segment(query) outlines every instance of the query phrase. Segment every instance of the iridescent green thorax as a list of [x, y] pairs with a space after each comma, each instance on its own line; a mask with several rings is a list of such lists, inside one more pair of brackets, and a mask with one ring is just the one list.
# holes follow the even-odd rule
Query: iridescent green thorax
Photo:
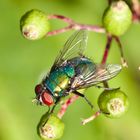
[[45, 83], [46, 87], [50, 90], [54, 97], [55, 96], [66, 96], [62, 94], [64, 94], [64, 91], [67, 87], [69, 83], [71, 78], [75, 75], [74, 67], [71, 65], [66, 65], [66, 66], [58, 68], [51, 72], [49, 76], [46, 80]]

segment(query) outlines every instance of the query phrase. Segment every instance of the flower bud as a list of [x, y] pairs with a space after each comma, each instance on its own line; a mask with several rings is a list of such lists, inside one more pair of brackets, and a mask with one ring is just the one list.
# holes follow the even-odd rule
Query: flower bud
[[37, 128], [38, 134], [43, 140], [53, 140], [61, 138], [63, 134], [64, 128], [64, 123], [56, 116], [52, 114], [51, 115], [47, 113], [43, 115], [39, 123]]
[[115, 89], [111, 90], [106, 90], [102, 92], [98, 99], [98, 104], [100, 109], [102, 113], [106, 115], [108, 117], [113, 118], [117, 118], [123, 115], [128, 109], [129, 104], [127, 95], [119, 89]]
[[27, 12], [21, 17], [20, 22], [20, 28], [22, 33], [24, 37], [30, 40], [37, 40], [45, 36], [50, 29], [50, 25], [46, 14], [41, 11], [36, 9], [33, 9]]
[[132, 22], [132, 13], [130, 9], [126, 3], [125, 1], [120, 0], [118, 1], [112, 2], [112, 3], [105, 11], [103, 17], [103, 25], [107, 31], [108, 32], [112, 34], [112, 35], [119, 36], [125, 33], [131, 24]]

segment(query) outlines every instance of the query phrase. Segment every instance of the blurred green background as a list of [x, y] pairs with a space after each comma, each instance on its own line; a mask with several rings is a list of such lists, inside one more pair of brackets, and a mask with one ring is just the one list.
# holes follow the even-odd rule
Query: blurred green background
[[[35, 97], [34, 90], [34, 86], [41, 80], [40, 78], [51, 66], [56, 56], [66, 40], [74, 32], [72, 31], [56, 36], [46, 38], [39, 41], [29, 41], [23, 38], [19, 29], [19, 21], [21, 16], [27, 11], [34, 8], [40, 9], [47, 13], [52, 14], [52, 13], [64, 15], [70, 17], [75, 20], [82, 23], [94, 24], [101, 25], [101, 20], [102, 14], [107, 5], [107, 0], [63, 0], [0, 0], [0, 140], [39, 140], [36, 131], [36, 127], [41, 117], [47, 109], [47, 107], [37, 106], [30, 101]], [[133, 24], [125, 35], [121, 37], [121, 40], [124, 48], [125, 55], [129, 65], [129, 68], [124, 68], [120, 74], [109, 82], [111, 87], [120, 87], [128, 95], [130, 102], [129, 112], [119, 119], [109, 119], [102, 115], [92, 122], [82, 127], [80, 123], [80, 118], [84, 118], [88, 117], [93, 113], [90, 108], [83, 99], [79, 98], [74, 104], [70, 106], [63, 119], [65, 123], [65, 131], [62, 140], [130, 140], [140, 140], [140, 75], [140, 71], [138, 71], [138, 67], [140, 64], [140, 24]], [[96, 62], [100, 63], [106, 41], [105, 35], [91, 32], [89, 34], [88, 48], [87, 46], [86, 54]], [[108, 59], [108, 63], [120, 63], [120, 57], [119, 50], [115, 42], [113, 42]], [[93, 87], [86, 91], [88, 98], [90, 99], [97, 110], [97, 99], [102, 90], [103, 89], [97, 89]], [[53, 20], [52, 22], [52, 28], [59, 28], [65, 25], [60, 21]]]

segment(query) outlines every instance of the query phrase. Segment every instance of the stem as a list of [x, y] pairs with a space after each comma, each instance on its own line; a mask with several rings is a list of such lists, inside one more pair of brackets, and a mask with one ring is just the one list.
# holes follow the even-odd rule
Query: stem
[[114, 35], [115, 40], [117, 43], [120, 50], [121, 60], [122, 66], [124, 67], [128, 67], [126, 60], [125, 61], [123, 50], [122, 45], [119, 38], [115, 36]]
[[73, 96], [66, 100], [64, 104], [62, 105], [60, 110], [57, 115], [60, 119], [62, 118], [66, 111], [69, 105], [71, 104], [78, 99], [79, 96], [77, 95], [73, 95]]
[[103, 84], [105, 88], [109, 88], [108, 82], [106, 81], [104, 81]]
[[48, 32], [47, 36], [50, 36], [57, 35], [64, 32], [68, 31], [72, 29], [77, 30], [82, 30], [82, 29], [95, 32], [100, 33], [106, 33], [105, 29], [103, 27], [91, 25], [81, 24], [77, 23], [73, 20], [70, 18], [60, 15], [48, 15], [48, 19], [58, 19], [68, 24], [69, 25], [65, 27], [60, 29]]
[[[100, 63], [105, 64], [106, 63], [109, 52], [111, 45], [112, 40], [112, 36], [111, 35], [107, 35], [107, 41], [104, 53], [102, 60], [102, 62]], [[109, 88], [108, 82], [106, 81], [104, 81], [103, 84], [105, 88]]]
[[139, 0], [132, 0], [132, 4], [133, 18], [134, 23], [136, 20], [136, 22], [140, 20], [140, 4]]
[[108, 1], [109, 6], [112, 2], [112, 0], [108, 0]]
[[105, 49], [102, 60], [102, 62], [100, 63], [105, 64], [107, 59], [110, 48], [112, 40], [112, 36], [110, 35], [107, 36], [107, 41]]
[[82, 120], [82, 125], [86, 125], [85, 124], [90, 122], [96, 118], [101, 114], [101, 111], [97, 111], [95, 114], [86, 119]]
[[69, 24], [74, 24], [75, 23], [71, 18], [60, 15], [48, 15], [48, 19], [58, 19], [63, 21]]
[[70, 30], [73, 29], [73, 25], [69, 25], [69, 26], [56, 30], [48, 32], [47, 35], [48, 36], [52, 36], [60, 34]]
[[85, 29], [86, 30], [95, 32], [100, 33], [105, 33], [106, 32], [104, 28], [99, 26], [93, 25], [89, 25], [76, 23], [75, 24], [73, 28], [76, 30], [80, 30]]

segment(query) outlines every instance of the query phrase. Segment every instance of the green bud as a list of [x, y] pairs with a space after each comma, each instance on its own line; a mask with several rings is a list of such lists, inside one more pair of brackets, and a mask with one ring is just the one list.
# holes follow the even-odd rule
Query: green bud
[[112, 34], [112, 35], [119, 36], [125, 33], [131, 24], [132, 22], [132, 13], [130, 9], [126, 3], [127, 2], [123, 1], [119, 0], [119, 1], [112, 2], [112, 3], [105, 11], [103, 17], [103, 25], [107, 31], [108, 32]]
[[127, 95], [119, 89], [115, 89], [111, 90], [106, 90], [102, 92], [98, 99], [98, 104], [100, 109], [102, 113], [106, 115], [107, 117], [114, 118], [118, 118], [122, 116], [128, 109], [129, 104]]
[[37, 40], [45, 36], [50, 29], [50, 25], [46, 14], [39, 10], [35, 9], [31, 10], [27, 12], [21, 17], [20, 22], [20, 28], [22, 33], [24, 37], [30, 40]]
[[53, 140], [61, 138], [63, 134], [64, 128], [64, 123], [56, 116], [52, 114], [53, 115], [50, 115], [47, 113], [43, 115], [38, 125], [37, 129], [38, 135], [42, 138], [40, 139], [47, 140]]

